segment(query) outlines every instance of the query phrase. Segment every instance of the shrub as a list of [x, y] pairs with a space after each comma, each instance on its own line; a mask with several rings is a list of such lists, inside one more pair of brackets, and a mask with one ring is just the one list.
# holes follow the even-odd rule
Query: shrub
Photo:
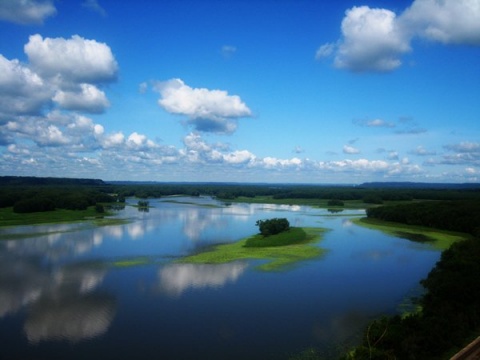
[[256, 222], [256, 226], [258, 226], [261, 234], [264, 236], [274, 235], [284, 231], [286, 231], [290, 229], [290, 225], [288, 220], [285, 218], [272, 218], [274, 219], [264, 220], [259, 220]]

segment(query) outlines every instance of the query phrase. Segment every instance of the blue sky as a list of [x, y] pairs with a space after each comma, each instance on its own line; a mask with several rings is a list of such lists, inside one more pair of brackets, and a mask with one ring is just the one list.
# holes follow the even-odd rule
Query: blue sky
[[85, 177], [111, 180], [354, 183], [373, 181], [480, 182], [480, 0], [340, 1], [306, 0], [165, 0], [161, 1], [73, 0], [0, 0], [0, 175]]

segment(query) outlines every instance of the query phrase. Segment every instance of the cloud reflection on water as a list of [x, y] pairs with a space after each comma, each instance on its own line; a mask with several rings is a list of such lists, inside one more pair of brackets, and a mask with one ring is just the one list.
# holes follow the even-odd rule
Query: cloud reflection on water
[[115, 312], [115, 302], [113, 297], [108, 295], [89, 294], [79, 296], [71, 295], [59, 298], [54, 296], [44, 298], [34, 304], [29, 312], [24, 328], [26, 334], [29, 342], [36, 343], [46, 340], [66, 340], [72, 342], [76, 342], [101, 335], [107, 331], [113, 319]]
[[172, 296], [178, 296], [190, 288], [205, 288], [209, 287], [214, 288], [222, 287], [229, 282], [236, 282], [249, 265], [245, 262], [233, 262], [231, 263], [214, 265], [212, 264], [177, 264], [167, 265], [159, 269], [158, 274], [161, 290]]
[[23, 309], [27, 310], [24, 331], [29, 341], [35, 343], [46, 340], [64, 340], [76, 342], [103, 334], [108, 329], [115, 313], [115, 299], [112, 295], [95, 293], [105, 278], [108, 269], [99, 263], [93, 262], [82, 262], [64, 263], [65, 259], [70, 259], [91, 250], [98, 242], [98, 236], [82, 233], [68, 233], [62, 241], [54, 240], [49, 236], [15, 241], [5, 241], [0, 248], [0, 318], [17, 313]]

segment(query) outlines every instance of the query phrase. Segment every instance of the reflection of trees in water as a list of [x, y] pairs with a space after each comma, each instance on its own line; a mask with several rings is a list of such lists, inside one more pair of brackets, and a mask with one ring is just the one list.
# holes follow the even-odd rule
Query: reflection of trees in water
[[37, 343], [43, 340], [65, 340], [74, 342], [95, 337], [101, 335], [106, 332], [114, 316], [115, 310], [115, 301], [113, 297], [109, 295], [88, 294], [79, 296], [75, 296], [75, 294], [70, 294], [66, 296], [52, 296], [43, 298], [32, 306], [29, 312], [24, 328], [26, 334], [28, 339], [31, 343]]
[[180, 295], [189, 288], [221, 287], [230, 282], [235, 282], [242, 274], [248, 266], [246, 262], [233, 262], [231, 263], [214, 265], [210, 264], [176, 264], [168, 265], [160, 269], [158, 273], [160, 281], [160, 288], [168, 294], [175, 296]]

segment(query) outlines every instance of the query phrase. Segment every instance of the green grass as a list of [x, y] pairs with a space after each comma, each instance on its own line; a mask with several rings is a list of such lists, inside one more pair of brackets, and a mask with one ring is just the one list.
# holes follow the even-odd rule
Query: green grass
[[297, 244], [308, 241], [308, 236], [304, 229], [297, 227], [291, 227], [288, 231], [282, 232], [278, 234], [269, 236], [264, 236], [260, 234], [255, 235], [247, 239], [245, 243], [245, 247], [270, 247], [283, 246]]
[[145, 265], [152, 263], [152, 259], [148, 257], [138, 257], [134, 258], [131, 258], [113, 261], [110, 265], [117, 268], [124, 268], [140, 266]]
[[362, 218], [352, 219], [355, 224], [376, 230], [379, 230], [383, 232], [394, 236], [408, 239], [414, 241], [431, 243], [434, 248], [442, 251], [450, 247], [454, 243], [458, 241], [465, 240], [471, 236], [465, 233], [453, 232], [425, 227], [418, 226], [414, 226], [398, 223], [383, 221], [377, 219], [367, 218]]
[[[207, 251], [182, 258], [177, 262], [186, 263], [215, 264], [227, 263], [238, 260], [252, 260], [259, 259], [268, 261], [258, 266], [258, 269], [264, 271], [276, 271], [288, 269], [296, 263], [302, 261], [317, 258], [323, 255], [327, 251], [314, 245], [314, 243], [320, 240], [322, 235], [327, 230], [320, 228], [299, 228], [299, 232], [294, 231], [293, 233], [303, 235], [302, 240], [298, 241], [292, 241], [293, 237], [290, 237], [291, 244], [280, 246], [246, 247], [248, 241], [257, 237], [257, 235], [247, 238], [231, 244], [218, 245]], [[281, 234], [269, 236], [269, 241], [273, 241]]]
[[0, 208], [0, 226], [10, 226], [27, 225], [40, 224], [55, 223], [72, 222], [93, 219], [106, 216], [109, 213], [100, 214], [95, 211], [95, 207], [90, 207], [86, 210], [70, 210], [58, 209], [54, 211], [30, 213], [21, 213], [21, 214], [13, 212], [13, 208]]

